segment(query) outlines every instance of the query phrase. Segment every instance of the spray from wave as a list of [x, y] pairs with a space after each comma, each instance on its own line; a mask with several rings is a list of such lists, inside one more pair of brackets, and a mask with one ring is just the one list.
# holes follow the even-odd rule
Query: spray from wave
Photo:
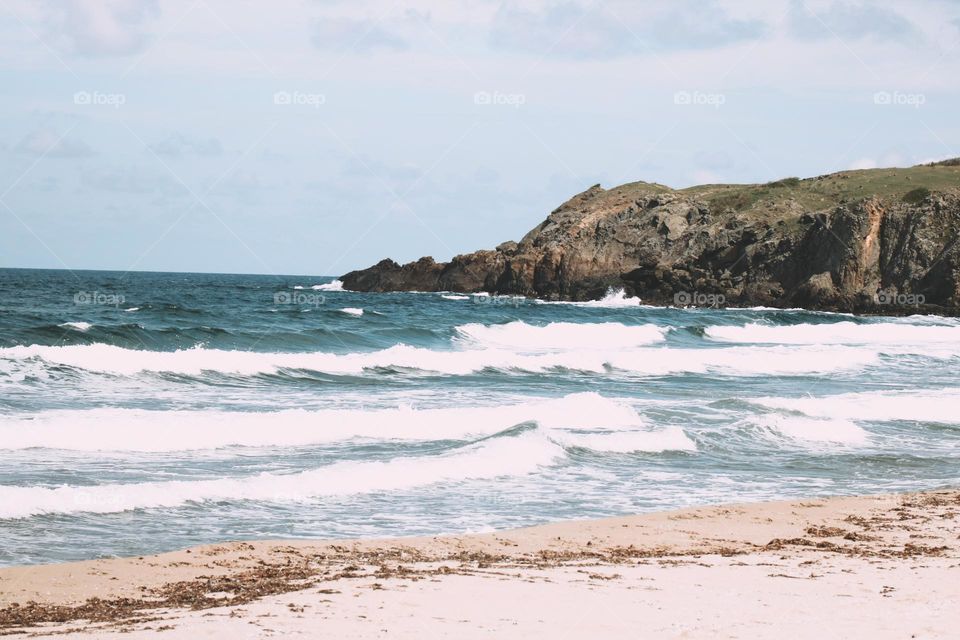
[[343, 287], [343, 282], [339, 280], [333, 280], [332, 282], [322, 284], [314, 285], [310, 288], [318, 291], [337, 292], [342, 292], [346, 290]]

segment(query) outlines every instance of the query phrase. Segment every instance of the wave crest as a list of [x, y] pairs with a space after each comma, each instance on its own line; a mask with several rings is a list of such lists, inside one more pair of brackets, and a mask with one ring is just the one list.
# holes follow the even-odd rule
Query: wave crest
[[405, 490], [441, 483], [526, 475], [551, 464], [564, 455], [563, 449], [536, 431], [513, 436], [487, 440], [450, 453], [430, 456], [400, 457], [385, 461], [343, 461], [312, 470], [289, 474], [262, 473], [255, 476], [209, 480], [176, 481], [56, 487], [0, 487], [0, 519], [14, 519], [43, 514], [113, 513], [139, 509], [182, 507], [187, 504], [229, 500], [233, 501], [296, 502], [322, 497]]
[[514, 321], [505, 324], [489, 325], [474, 323], [456, 327], [456, 331], [462, 340], [480, 346], [498, 348], [509, 348], [525, 351], [535, 350], [584, 349], [606, 349], [629, 348], [663, 342], [668, 329], [651, 324], [631, 326], [613, 322], [588, 324], [584, 323], [556, 322], [542, 326], [530, 325], [522, 321]]

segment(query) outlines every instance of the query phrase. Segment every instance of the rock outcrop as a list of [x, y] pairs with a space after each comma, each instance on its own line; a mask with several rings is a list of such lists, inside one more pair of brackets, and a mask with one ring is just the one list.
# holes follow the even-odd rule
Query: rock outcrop
[[910, 168], [852, 171], [802, 180], [791, 178], [763, 185], [712, 185], [676, 190], [652, 183], [633, 183], [607, 190], [596, 185], [568, 200], [518, 242], [506, 241], [495, 248], [454, 257], [449, 263], [439, 263], [428, 257], [401, 266], [390, 259], [340, 277], [346, 289], [362, 291], [448, 291], [519, 295], [551, 299], [581, 300], [601, 298], [610, 288], [621, 288], [651, 304], [697, 304], [698, 299], [738, 306], [758, 305], [878, 313], [924, 312], [957, 313], [960, 299], [960, 169], [955, 160]]

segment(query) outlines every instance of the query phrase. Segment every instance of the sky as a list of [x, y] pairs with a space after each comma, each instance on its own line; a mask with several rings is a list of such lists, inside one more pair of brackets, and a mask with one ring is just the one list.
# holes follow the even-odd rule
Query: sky
[[598, 183], [606, 187], [641, 180], [677, 187], [719, 182], [763, 182], [790, 176], [808, 177], [845, 169], [911, 165], [960, 155], [960, 0], [863, 1], [853, 0], [492, 1], [282, 0], [6, 0], [0, 6], [0, 267], [335, 275], [391, 257], [402, 262], [430, 254], [439, 260], [520, 237], [569, 197]]

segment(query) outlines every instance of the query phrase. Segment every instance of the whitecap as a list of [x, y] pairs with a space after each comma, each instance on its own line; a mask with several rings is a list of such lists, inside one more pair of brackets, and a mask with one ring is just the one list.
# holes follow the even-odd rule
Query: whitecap
[[853, 421], [837, 418], [822, 419], [799, 416], [791, 416], [772, 414], [765, 414], [751, 419], [754, 423], [763, 428], [771, 430], [795, 440], [819, 443], [825, 442], [855, 445], [864, 444], [868, 438], [867, 432]]
[[308, 446], [360, 438], [365, 439], [409, 441], [454, 440], [493, 435], [523, 423], [533, 423], [546, 430], [577, 428], [593, 430], [635, 428], [645, 423], [626, 402], [606, 398], [594, 393], [578, 393], [555, 399], [537, 399], [507, 405], [419, 409], [404, 407], [369, 410], [353, 409], [303, 410], [294, 409], [270, 412], [247, 412], [212, 410], [180, 410], [168, 411], [110, 408], [46, 411], [27, 417], [0, 416], [0, 450], [43, 448], [83, 451], [119, 451], [164, 452], [222, 448], [229, 446]]
[[601, 452], [617, 452], [615, 453], [682, 451], [692, 452], [698, 450], [695, 444], [680, 427], [668, 427], [663, 429], [622, 431], [611, 433], [575, 433], [551, 434], [550, 438], [566, 447], [579, 447]]
[[455, 330], [462, 340], [479, 346], [501, 348], [507, 347], [524, 350], [561, 349], [596, 349], [627, 348], [656, 343], [664, 340], [667, 329], [650, 324], [630, 326], [619, 323], [584, 323], [554, 322], [543, 326], [531, 325], [520, 320], [496, 325], [470, 324], [458, 326]]
[[331, 282], [322, 284], [314, 285], [310, 289], [321, 291], [336, 292], [341, 292], [346, 290], [343, 287], [343, 282], [339, 280], [334, 280]]
[[67, 322], [59, 324], [60, 327], [75, 329], [79, 331], [84, 332], [88, 331], [93, 325], [90, 323], [84, 322]]
[[751, 402], [769, 408], [799, 412], [812, 417], [873, 421], [912, 421], [951, 424], [960, 424], [960, 389], [901, 391], [881, 391], [841, 394], [827, 396], [794, 398], [764, 397], [751, 400]]
[[884, 344], [888, 345], [945, 344], [949, 345], [960, 344], [960, 326], [913, 325], [898, 323], [879, 323], [861, 324], [845, 321], [833, 323], [786, 325], [777, 326], [752, 323], [742, 326], [710, 326], [705, 331], [706, 336], [713, 340], [724, 342], [777, 344]]
[[104, 484], [91, 486], [32, 487], [0, 486], [0, 519], [13, 519], [42, 514], [114, 513], [140, 509], [181, 507], [187, 504], [221, 501], [299, 502], [321, 497], [407, 490], [436, 484], [527, 475], [554, 463], [564, 455], [563, 449], [538, 432], [528, 432], [517, 436], [495, 438], [439, 455], [398, 457], [385, 461], [343, 461], [307, 471], [286, 474], [266, 473], [243, 477], [202, 480]]

